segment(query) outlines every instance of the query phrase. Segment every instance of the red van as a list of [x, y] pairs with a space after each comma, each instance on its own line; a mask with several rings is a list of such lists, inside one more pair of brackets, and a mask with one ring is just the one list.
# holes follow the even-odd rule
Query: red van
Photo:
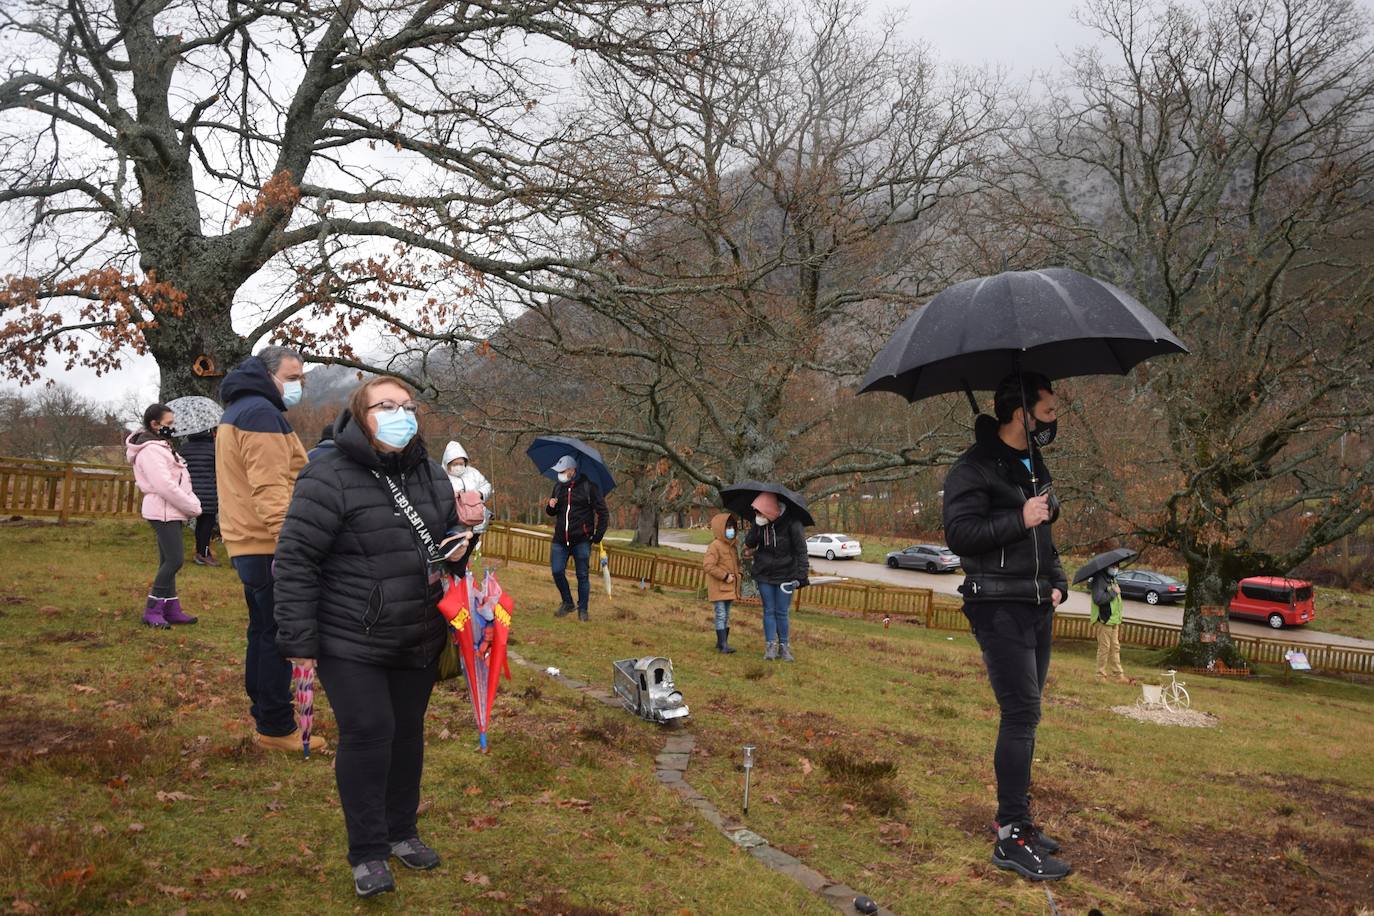
[[1315, 619], [1313, 586], [1310, 582], [1282, 577], [1261, 577], [1244, 578], [1239, 582], [1236, 594], [1229, 601], [1228, 609], [1231, 616], [1265, 620], [1274, 629], [1305, 624]]

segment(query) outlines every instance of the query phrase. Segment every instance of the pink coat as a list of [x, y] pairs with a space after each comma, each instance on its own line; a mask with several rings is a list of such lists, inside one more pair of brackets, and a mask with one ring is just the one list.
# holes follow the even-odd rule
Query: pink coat
[[186, 462], [172, 450], [170, 443], [157, 439], [147, 439], [141, 442], [134, 441], [138, 434], [134, 434], [126, 440], [126, 456], [133, 467], [136, 484], [143, 494], [142, 517], [152, 521], [186, 521], [201, 514], [201, 505], [193, 490]]

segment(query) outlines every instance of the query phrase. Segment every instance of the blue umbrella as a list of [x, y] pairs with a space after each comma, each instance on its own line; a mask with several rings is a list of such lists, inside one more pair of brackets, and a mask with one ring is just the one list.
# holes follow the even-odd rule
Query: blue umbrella
[[600, 453], [594, 448], [578, 439], [570, 437], [550, 435], [536, 438], [526, 453], [543, 476], [556, 480], [558, 475], [551, 469], [560, 457], [571, 454], [577, 461], [578, 473], [585, 476], [598, 485], [603, 495], [608, 494], [616, 485], [613, 477]]

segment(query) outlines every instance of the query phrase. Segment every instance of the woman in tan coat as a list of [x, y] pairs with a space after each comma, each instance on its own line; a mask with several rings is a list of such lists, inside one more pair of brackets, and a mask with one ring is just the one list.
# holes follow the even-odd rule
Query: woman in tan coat
[[730, 655], [736, 651], [728, 645], [729, 627], [729, 615], [732, 602], [740, 597], [740, 563], [736, 547], [737, 521], [730, 513], [719, 513], [712, 518], [710, 525], [714, 538], [707, 549], [703, 565], [706, 578], [708, 597], [714, 604], [715, 628], [718, 652]]

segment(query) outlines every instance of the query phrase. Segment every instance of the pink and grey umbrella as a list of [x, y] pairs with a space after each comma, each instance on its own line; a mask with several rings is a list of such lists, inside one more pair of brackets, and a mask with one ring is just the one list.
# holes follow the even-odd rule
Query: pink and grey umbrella
[[314, 674], [313, 668], [293, 664], [292, 677], [300, 729], [302, 737], [303, 755], [309, 758], [310, 740], [313, 725], [313, 696]]

